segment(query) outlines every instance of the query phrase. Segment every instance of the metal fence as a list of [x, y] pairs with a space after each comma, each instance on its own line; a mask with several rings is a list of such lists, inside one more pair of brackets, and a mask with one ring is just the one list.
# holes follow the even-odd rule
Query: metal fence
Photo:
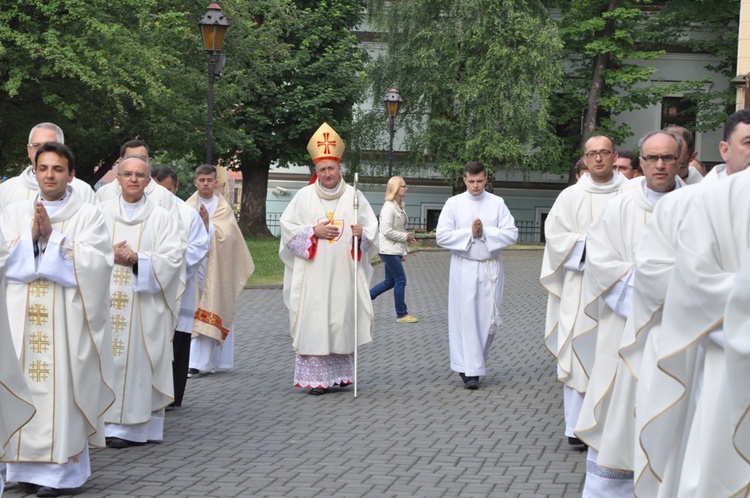
[[[542, 229], [539, 223], [530, 221], [516, 221], [516, 225], [518, 229], [518, 243], [535, 243], [544, 242], [543, 238]], [[280, 236], [280, 213], [267, 213], [267, 226], [274, 236]], [[426, 223], [417, 217], [409, 217], [409, 228], [414, 229], [423, 230], [427, 229]]]

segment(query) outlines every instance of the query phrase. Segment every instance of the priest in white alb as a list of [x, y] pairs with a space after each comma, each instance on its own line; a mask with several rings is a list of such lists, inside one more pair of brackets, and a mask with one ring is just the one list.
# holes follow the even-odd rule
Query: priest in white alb
[[175, 397], [173, 406], [180, 407], [184, 395], [188, 373], [191, 339], [198, 292], [198, 270], [210, 248], [210, 240], [208, 230], [209, 216], [204, 207], [200, 212], [193, 208], [177, 196], [179, 185], [176, 171], [168, 166], [161, 166], [152, 171], [152, 179], [171, 192], [180, 213], [183, 227], [188, 227], [187, 245], [184, 251], [185, 281], [185, 289], [179, 299], [179, 310], [178, 319], [173, 340], [173, 374]]
[[[746, 170], [734, 174], [716, 184], [703, 189], [685, 212], [691, 223], [683, 223], [677, 235], [678, 253], [665, 302], [659, 351], [658, 370], [663, 371], [672, 382], [660, 384], [663, 399], [671, 401], [667, 411], [660, 415], [658, 427], [665, 428], [665, 422], [678, 416], [688, 431], [687, 437], [671, 456], [677, 460], [677, 496], [730, 496], [747, 494], [750, 466], [733, 442], [734, 427], [730, 412], [734, 394], [729, 391], [730, 383], [737, 381], [726, 376], [734, 367], [727, 363], [725, 354], [724, 313], [745, 253], [750, 249], [750, 195], [750, 173]], [[730, 146], [740, 162], [748, 163], [748, 137]], [[671, 423], [668, 430], [675, 430], [675, 424]], [[646, 437], [645, 429], [641, 437]]]
[[10, 256], [6, 272], [8, 309], [14, 311], [9, 317], [15, 350], [25, 374], [36, 411], [32, 419], [17, 432], [6, 447], [7, 480], [18, 482], [22, 491], [40, 496], [58, 496], [64, 489], [81, 487], [90, 475], [89, 445], [104, 446], [104, 411], [114, 402], [114, 394], [110, 386], [112, 365], [108, 291], [113, 262], [113, 253], [103, 216], [97, 207], [83, 202], [69, 185], [74, 176], [75, 163], [72, 153], [62, 144], [50, 142], [40, 146], [35, 159], [35, 172], [39, 187], [39, 197], [8, 205], [0, 221], [0, 228], [10, 247]]
[[[317, 176], [314, 182], [298, 191], [281, 216], [281, 238], [279, 254], [285, 265], [283, 296], [289, 315], [292, 343], [295, 353], [294, 386], [309, 389], [310, 394], [319, 395], [329, 392], [333, 386], [347, 386], [354, 381], [355, 305], [357, 309], [358, 346], [372, 342], [373, 310], [369, 292], [372, 269], [370, 261], [377, 253], [378, 222], [365, 196], [343, 181], [340, 163], [345, 147], [343, 140], [326, 122], [317, 130], [307, 145]], [[356, 218], [354, 207], [355, 194], [360, 202]], [[358, 247], [354, 248], [354, 236], [358, 241]], [[357, 285], [357, 302], [353, 295]], [[355, 275], [354, 257], [358, 262]]]
[[545, 345], [557, 360], [557, 378], [563, 385], [563, 401], [565, 425], [565, 435], [572, 446], [583, 444], [574, 435], [575, 426], [588, 382], [588, 375], [572, 350], [572, 338], [577, 318], [582, 311], [581, 300], [584, 270], [584, 254], [587, 232], [592, 223], [600, 216], [608, 202], [617, 195], [626, 178], [614, 170], [614, 164], [618, 158], [613, 141], [605, 135], [594, 135], [585, 142], [583, 160], [589, 172], [581, 176], [577, 183], [562, 191], [552, 207], [545, 222], [545, 243], [540, 282], [548, 293], [545, 333]]
[[440, 214], [436, 231], [436, 243], [451, 252], [449, 291], [449, 322], [450, 368], [461, 376], [466, 389], [474, 390], [479, 388], [479, 376], [486, 376], [486, 360], [496, 330], [502, 324], [501, 311], [504, 277], [501, 255], [503, 249], [516, 243], [518, 233], [514, 220], [503, 199], [485, 190], [488, 178], [484, 165], [477, 161], [465, 164], [463, 180], [468, 190], [447, 200]]
[[674, 264], [679, 255], [677, 234], [682, 225], [694, 221], [685, 215], [690, 204], [696, 201], [702, 189], [746, 168], [748, 164], [739, 147], [750, 138], [750, 110], [740, 110], [729, 116], [724, 127], [724, 139], [720, 144], [720, 152], [725, 163], [714, 166], [699, 184], [680, 189], [661, 200], [646, 226], [635, 257], [636, 269], [634, 276], [633, 327], [634, 336], [630, 344], [623, 344], [619, 353], [638, 375], [635, 397], [635, 442], [634, 469], [635, 491], [638, 496], [674, 496], [678, 489], [682, 442], [687, 438], [687, 421], [692, 419], [692, 411], [690, 403], [679, 403], [669, 392], [681, 397], [673, 388], [675, 380], [657, 368], [663, 325], [663, 308]]
[[225, 198], [215, 191], [218, 184], [216, 167], [205, 164], [196, 169], [194, 184], [198, 190], [185, 202], [188, 206], [197, 210], [208, 224], [210, 243], [209, 253], [198, 269], [198, 294], [192, 330], [189, 376], [194, 376], [232, 368], [234, 363], [234, 326], [237, 301], [255, 267], [244, 237], [239, 227], [232, 208]]
[[179, 232], [179, 219], [174, 219], [169, 212], [153, 204], [144, 193], [146, 186], [151, 179], [149, 164], [139, 156], [126, 156], [118, 165], [118, 180], [123, 195], [101, 204], [115, 256], [115, 263], [110, 286], [110, 302], [114, 363], [114, 389], [118, 398], [105, 415], [107, 444], [111, 448], [122, 448], [152, 440], [161, 441], [163, 428], [163, 409], [174, 400], [171, 341], [177, 320], [176, 299], [182, 291], [181, 282], [183, 255]]
[[[64, 143], [64, 135], [62, 129], [53, 123], [46, 122], [37, 124], [31, 129], [26, 147], [30, 164], [20, 175], [8, 179], [0, 184], [0, 212], [10, 203], [25, 200], [32, 200], [38, 196], [39, 189], [34, 170], [34, 162], [38, 148], [46, 142], [53, 142]], [[95, 204], [96, 200], [94, 190], [85, 182], [74, 177], [69, 186], [75, 191], [83, 202]]]
[[658, 131], [646, 134], [639, 142], [644, 176], [630, 180], [631, 188], [609, 202], [601, 216], [590, 228], [587, 243], [586, 266], [583, 295], [585, 316], [581, 317], [580, 331], [576, 331], [573, 347], [589, 374], [589, 382], [576, 426], [575, 435], [589, 446], [584, 496], [624, 497], [633, 495], [633, 457], [634, 425], [633, 412], [635, 380], [627, 364], [620, 360], [619, 352], [632, 310], [634, 256], [646, 223], [659, 199], [685, 184], [676, 177], [682, 141], [670, 132]]

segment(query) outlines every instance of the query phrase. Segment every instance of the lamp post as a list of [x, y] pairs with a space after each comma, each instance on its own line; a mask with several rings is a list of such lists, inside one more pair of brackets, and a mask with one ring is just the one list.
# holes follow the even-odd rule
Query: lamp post
[[229, 24], [228, 20], [223, 14], [219, 5], [214, 2], [209, 5], [207, 11], [198, 22], [201, 32], [204, 49], [207, 53], [209, 65], [208, 75], [209, 79], [208, 108], [208, 114], [206, 134], [206, 164], [212, 164], [212, 137], [213, 121], [214, 87], [216, 76], [221, 73], [221, 69], [219, 65], [223, 66], [224, 56], [220, 53]]
[[394, 149], [393, 145], [395, 130], [395, 119], [398, 114], [402, 100], [397, 89], [392, 87], [385, 96], [384, 101], [387, 115], [389, 118], [389, 132], [390, 136], [389, 157], [388, 178], [392, 177]]

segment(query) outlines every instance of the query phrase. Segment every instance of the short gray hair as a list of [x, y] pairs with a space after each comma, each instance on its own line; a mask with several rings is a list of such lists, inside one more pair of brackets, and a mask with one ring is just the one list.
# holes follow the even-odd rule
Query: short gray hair
[[638, 147], [640, 156], [643, 154], [643, 146], [647, 140], [654, 136], [661, 134], [671, 137], [676, 143], [678, 147], [678, 157], [682, 152], [682, 142], [681, 138], [674, 133], [670, 131], [664, 130], [659, 130], [650, 132], [645, 135], [638, 141]]
[[64, 134], [61, 128], [57, 125], [53, 123], [49, 122], [45, 122], [35, 125], [30, 131], [28, 139], [28, 143], [31, 143], [32, 136], [37, 129], [48, 129], [54, 131], [56, 134], [56, 141], [60, 143], [64, 144]]
[[129, 160], [138, 160], [144, 163], [147, 167], [147, 176], [151, 177], [151, 167], [147, 157], [140, 155], [128, 155], [123, 158], [117, 163], [117, 172], [119, 175], [121, 165], [125, 162]]

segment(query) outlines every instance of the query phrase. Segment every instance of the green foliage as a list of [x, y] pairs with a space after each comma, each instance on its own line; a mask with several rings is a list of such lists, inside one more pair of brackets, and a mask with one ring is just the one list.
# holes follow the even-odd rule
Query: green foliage
[[377, 31], [384, 32], [388, 52], [369, 66], [374, 96], [373, 109], [359, 116], [357, 147], [373, 149], [381, 144], [374, 129], [387, 130], [380, 97], [392, 85], [397, 87], [404, 101], [397, 128], [405, 134], [410, 167], [420, 167], [426, 164], [435, 166], [449, 179], [453, 179], [468, 160], [478, 159], [495, 168], [542, 169], [559, 158], [557, 140], [549, 130], [549, 98], [561, 75], [561, 68], [558, 56], [561, 48], [555, 27], [540, 2], [505, 0], [446, 0], [431, 2], [370, 0], [368, 4], [369, 20]]
[[221, 4], [232, 24], [226, 40], [231, 57], [217, 97], [220, 116], [217, 120], [216, 139], [222, 157], [243, 172], [243, 198], [240, 224], [247, 235], [266, 233], [265, 220], [266, 179], [272, 161], [281, 165], [310, 163], [305, 147], [309, 138], [323, 122], [327, 122], [345, 137], [349, 136], [352, 107], [361, 97], [364, 86], [364, 54], [351, 30], [361, 21], [362, 3], [356, 0], [297, 1], [287, 0], [226, 0]]
[[[613, 136], [618, 144], [633, 134], [628, 124], [617, 124], [613, 118], [619, 114], [653, 105], [666, 96], [680, 94], [695, 103], [698, 120], [695, 132], [715, 129], [726, 117], [727, 105], [732, 96], [725, 88], [704, 91], [708, 78], [676, 84], [665, 79], [654, 85], [654, 67], [633, 61], [654, 59], [665, 53], [666, 49], [715, 55], [723, 59], [717, 67], [707, 67], [706, 71], [716, 71], [726, 76], [733, 75], [736, 52], [736, 29], [726, 29], [738, 16], [738, 2], [727, 0], [671, 0], [662, 8], [648, 8], [652, 1], [624, 0], [560, 0], [546, 3], [561, 10], [559, 25], [568, 64], [565, 78], [556, 99], [554, 121], [563, 134], [567, 159], [562, 168], [567, 169], [579, 156], [582, 137], [596, 130]], [[603, 71], [597, 72], [594, 65], [598, 62], [603, 63]]]
[[202, 162], [192, 155], [175, 158], [169, 154], [160, 154], [152, 158], [152, 170], [159, 166], [168, 166], [176, 171], [178, 178], [178, 189], [177, 196], [186, 201], [196, 190], [193, 183], [195, 168]]
[[200, 37], [194, 23], [199, 14], [175, 0], [156, 1], [126, 0], [115, 2], [72, 0], [20, 0], [3, 2], [0, 12], [0, 165], [17, 169], [26, 163], [24, 146], [31, 126], [42, 121], [53, 121], [62, 127], [66, 135], [66, 141], [77, 155], [79, 176], [91, 178], [95, 165], [110, 166], [118, 156], [120, 143], [137, 136], [146, 139], [154, 150], [168, 150], [185, 154], [198, 141], [198, 124], [202, 119], [200, 102], [205, 101], [205, 93], [196, 82], [202, 80], [205, 62], [201, 60]]

